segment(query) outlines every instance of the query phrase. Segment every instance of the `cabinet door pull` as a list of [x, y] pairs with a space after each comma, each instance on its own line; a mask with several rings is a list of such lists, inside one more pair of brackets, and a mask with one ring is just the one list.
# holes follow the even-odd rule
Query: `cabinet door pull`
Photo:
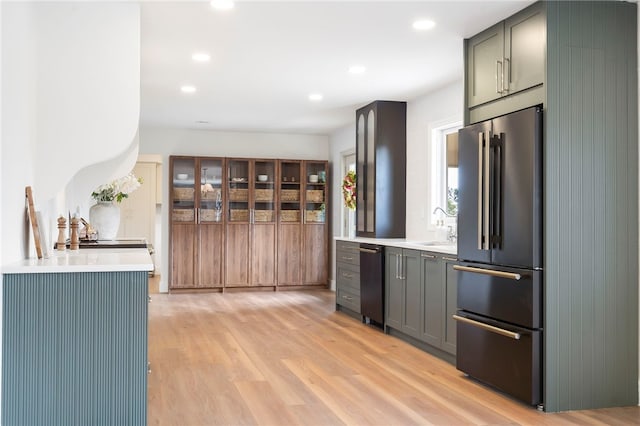
[[460, 265], [454, 265], [452, 269], [464, 272], [476, 273], [481, 274], [518, 281], [522, 278], [521, 274], [502, 271], [493, 270], [481, 268], [464, 266]]
[[353, 298], [345, 295], [343, 295], [342, 298], [348, 300], [353, 300]]
[[432, 259], [436, 259], [437, 257], [437, 256], [424, 253], [421, 253], [421, 257], [423, 258]]
[[399, 272], [399, 255], [397, 254], [395, 254], [396, 262], [396, 266], [395, 277], [396, 279], [400, 279]]
[[351, 274], [346, 273], [342, 273], [342, 275], [344, 278], [348, 278], [349, 279], [353, 278], [353, 275]]
[[354, 258], [352, 257], [344, 256], [340, 257], [343, 259], [341, 260], [350, 261], [354, 260]]
[[[505, 93], [509, 92], [510, 84], [510, 60], [507, 58], [503, 58], [504, 62], [503, 66], [502, 81], [502, 85], [503, 93]], [[505, 86], [505, 82], [506, 80], [506, 84]]]
[[498, 60], [496, 60], [496, 72], [495, 76], [496, 92], [498, 94], [502, 94], [502, 90], [499, 85], [499, 83], [500, 79], [499, 74], [502, 70], [503, 64], [502, 66], [502, 61]]
[[457, 258], [446, 257], [444, 256], [441, 258], [446, 261], [457, 261]]
[[362, 248], [357, 249], [361, 252], [375, 254], [379, 253], [381, 251], [377, 250], [364, 248]]
[[510, 338], [518, 341], [521, 337], [521, 333], [514, 332], [497, 327], [477, 321], [464, 317], [456, 315], [453, 315], [453, 319], [457, 321], [463, 322], [476, 327]]

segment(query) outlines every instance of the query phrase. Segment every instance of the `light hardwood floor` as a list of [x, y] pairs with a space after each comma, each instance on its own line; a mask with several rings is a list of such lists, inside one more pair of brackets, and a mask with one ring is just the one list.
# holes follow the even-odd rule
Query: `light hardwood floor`
[[153, 294], [149, 310], [149, 355], [152, 371], [149, 377], [148, 417], [150, 425], [402, 425], [425, 424], [450, 425], [514, 425], [601, 425], [640, 424], [640, 408], [634, 407], [551, 414], [539, 412], [487, 388], [464, 376], [455, 367], [382, 332], [334, 310], [334, 292], [319, 290], [306, 292], [174, 294]]

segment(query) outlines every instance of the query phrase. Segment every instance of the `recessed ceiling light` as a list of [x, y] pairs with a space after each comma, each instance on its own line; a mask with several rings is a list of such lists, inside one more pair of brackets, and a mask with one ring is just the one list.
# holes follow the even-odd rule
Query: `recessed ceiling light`
[[413, 23], [413, 28], [420, 31], [427, 30], [431, 29], [435, 27], [435, 22], [431, 20], [424, 19], [422, 20], [418, 20]]
[[361, 65], [354, 65], [349, 68], [349, 72], [353, 74], [361, 74], [365, 72], [367, 68]]
[[192, 55], [192, 59], [197, 62], [208, 62], [210, 59], [210, 55], [207, 53], [201, 52], [197, 52], [199, 53], [195, 53]]
[[192, 93], [196, 92], [196, 88], [194, 86], [188, 85], [184, 85], [181, 87], [181, 91], [184, 93]]
[[308, 96], [310, 97], [308, 97], [310, 101], [320, 101], [323, 99], [323, 95], [319, 93], [313, 93]]
[[218, 10], [229, 10], [234, 8], [234, 1], [232, 0], [212, 0], [210, 3], [211, 7]]

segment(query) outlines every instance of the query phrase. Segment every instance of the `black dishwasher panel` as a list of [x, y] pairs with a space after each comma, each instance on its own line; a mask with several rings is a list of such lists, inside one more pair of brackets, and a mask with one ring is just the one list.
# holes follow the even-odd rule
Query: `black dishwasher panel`
[[382, 246], [361, 243], [359, 248], [360, 252], [360, 288], [361, 312], [364, 321], [382, 327], [384, 323], [384, 254]]

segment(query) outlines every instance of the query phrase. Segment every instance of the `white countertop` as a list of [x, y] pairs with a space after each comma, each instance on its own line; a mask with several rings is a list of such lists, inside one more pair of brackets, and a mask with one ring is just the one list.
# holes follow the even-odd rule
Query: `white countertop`
[[455, 243], [432, 241], [416, 241], [404, 239], [384, 239], [357, 237], [353, 238], [343, 237], [334, 237], [335, 240], [359, 243], [364, 243], [403, 248], [434, 252], [457, 256], [457, 244]]
[[32, 258], [2, 266], [2, 274], [39, 273], [61, 273], [94, 272], [141, 271], [152, 271], [154, 267], [149, 251], [145, 248], [128, 249], [82, 249], [74, 251], [69, 250], [61, 251], [53, 250], [49, 258], [38, 259]]

